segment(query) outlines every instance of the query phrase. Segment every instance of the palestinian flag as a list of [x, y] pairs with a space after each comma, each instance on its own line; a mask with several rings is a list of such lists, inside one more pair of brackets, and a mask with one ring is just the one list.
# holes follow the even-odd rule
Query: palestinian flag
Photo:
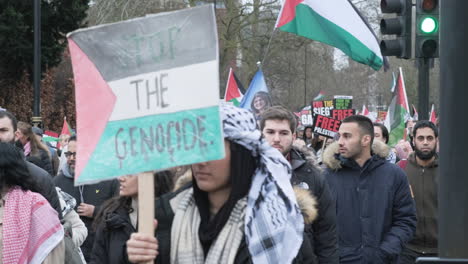
[[226, 102], [230, 102], [234, 104], [235, 106], [239, 106], [245, 92], [245, 91], [242, 84], [241, 83], [238, 79], [231, 67], [230, 69], [228, 79], [226, 87], [224, 99]]
[[437, 117], [436, 116], [434, 104], [432, 104], [431, 112], [430, 113], [430, 117], [429, 117], [431, 122], [435, 124], [437, 124], [436, 121], [437, 121]]
[[379, 70], [382, 66], [384, 62], [380, 49], [378, 41], [374, 33], [355, 8], [348, 0], [285, 0], [277, 20], [275, 28], [327, 44], [339, 49], [356, 61], [360, 63], [368, 65], [375, 70]]
[[320, 91], [318, 95], [312, 100], [315, 101], [320, 101], [324, 99], [325, 97], [325, 93], [326, 92]]
[[390, 131], [389, 136], [389, 145], [393, 146], [398, 143], [398, 141], [404, 138], [405, 130], [405, 122], [410, 118], [408, 102], [406, 92], [403, 75], [401, 68], [400, 68], [393, 97], [388, 109], [388, 111], [385, 122], [386, 127]]
[[369, 112], [365, 105], [364, 104], [361, 112], [360, 115], [362, 115], [368, 117], [370, 113]]
[[418, 113], [414, 105], [412, 105], [414, 114], [413, 115], [412, 119], [414, 120], [412, 121], [418, 121], [419, 117]]
[[66, 118], [65, 116], [63, 125], [60, 135], [71, 135], [69, 136], [74, 135], [71, 133], [73, 133], [72, 129], [68, 123], [66, 119]]

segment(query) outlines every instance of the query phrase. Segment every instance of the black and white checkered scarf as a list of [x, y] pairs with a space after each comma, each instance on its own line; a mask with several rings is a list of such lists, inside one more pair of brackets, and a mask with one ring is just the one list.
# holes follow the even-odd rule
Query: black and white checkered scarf
[[245, 220], [245, 234], [250, 254], [254, 263], [291, 263], [296, 256], [302, 243], [303, 237], [304, 222], [290, 182], [291, 174], [290, 164], [278, 150], [273, 148], [261, 137], [261, 133], [257, 128], [255, 118], [252, 113], [247, 110], [224, 104], [220, 108], [223, 125], [224, 137], [229, 140], [241, 145], [250, 150], [254, 157], [259, 157], [259, 164], [254, 176], [248, 198]]

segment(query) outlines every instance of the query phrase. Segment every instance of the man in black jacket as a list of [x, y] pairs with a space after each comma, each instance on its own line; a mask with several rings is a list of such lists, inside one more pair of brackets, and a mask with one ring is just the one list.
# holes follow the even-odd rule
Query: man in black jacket
[[[52, 177], [44, 170], [33, 164], [27, 161], [26, 160], [26, 164], [30, 174], [34, 179], [38, 186], [38, 192], [46, 198], [51, 205], [58, 213], [60, 219], [62, 218], [61, 213], [61, 208], [58, 196], [54, 185], [52, 181]], [[11, 113], [4, 110], [0, 110], [0, 141], [9, 143], [14, 144], [15, 138], [15, 132], [17, 129], [17, 120], [15, 116]]]
[[117, 180], [104, 181], [96, 184], [77, 186], [74, 185], [74, 178], [76, 151], [76, 135], [69, 138], [68, 151], [64, 154], [67, 158], [67, 163], [59, 174], [53, 179], [56, 186], [61, 188], [61, 190], [69, 194], [75, 198], [77, 202], [76, 210], [88, 229], [88, 235], [81, 247], [84, 256], [87, 262], [89, 263], [94, 241], [95, 233], [92, 227], [93, 220], [98, 211], [100, 206], [107, 200], [119, 194], [119, 185]]
[[266, 110], [262, 115], [260, 126], [263, 135], [268, 142], [282, 153], [291, 164], [293, 171], [291, 181], [293, 186], [308, 190], [312, 195], [316, 197], [318, 204], [318, 217], [312, 224], [305, 228], [305, 232], [312, 236], [314, 251], [319, 263], [338, 263], [338, 251], [336, 227], [336, 219], [335, 208], [329, 188], [325, 180], [318, 169], [314, 164], [315, 160], [313, 153], [306, 148], [299, 149], [292, 146], [295, 139], [296, 120], [294, 114], [285, 108], [278, 106], [274, 106]]

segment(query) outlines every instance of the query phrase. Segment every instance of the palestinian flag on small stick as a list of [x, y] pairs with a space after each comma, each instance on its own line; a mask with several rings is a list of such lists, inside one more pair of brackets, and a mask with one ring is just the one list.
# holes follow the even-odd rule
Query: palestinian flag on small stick
[[245, 92], [243, 85], [241, 83], [238, 79], [231, 67], [230, 69], [228, 79], [225, 92], [224, 101], [228, 102], [232, 102], [235, 106], [239, 106]]
[[432, 104], [432, 106], [430, 114], [430, 121], [435, 124], [437, 124], [436, 121], [437, 123], [437, 118], [436, 116], [434, 104]]
[[398, 143], [399, 140], [404, 138], [405, 132], [405, 125], [406, 121], [410, 118], [408, 102], [406, 92], [403, 75], [401, 68], [400, 67], [399, 72], [396, 84], [396, 88], [393, 94], [393, 97], [388, 109], [388, 111], [385, 122], [385, 125], [389, 131], [389, 140], [388, 145], [393, 146]]
[[324, 99], [325, 97], [325, 93], [322, 91], [320, 91], [318, 95], [312, 100], [315, 101], [320, 101]]
[[379, 70], [384, 63], [384, 59], [381, 53], [378, 41], [374, 33], [355, 8], [348, 0], [285, 0], [276, 23], [275, 28], [327, 44], [339, 49], [356, 61], [360, 63], [368, 65], [375, 70]]
[[65, 135], [71, 135], [69, 136], [73, 135], [73, 133], [72, 129], [68, 123], [66, 119], [66, 117], [64, 117], [64, 122], [60, 135], [64, 134]]

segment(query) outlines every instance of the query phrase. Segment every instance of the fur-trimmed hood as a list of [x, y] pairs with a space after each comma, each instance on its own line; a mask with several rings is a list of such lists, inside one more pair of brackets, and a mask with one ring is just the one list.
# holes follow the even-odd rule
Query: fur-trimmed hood
[[[338, 142], [334, 142], [328, 146], [325, 150], [323, 154], [323, 163], [329, 168], [333, 170], [337, 170], [342, 168], [340, 160], [336, 159], [335, 154], [339, 154], [339, 146]], [[390, 152], [390, 148], [384, 143], [377, 140], [374, 140], [372, 147], [372, 150], [373, 154], [377, 155], [380, 157], [385, 159], [389, 154]]]
[[[304, 146], [293, 145], [291, 152], [296, 152], [295, 154], [299, 155], [301, 159], [305, 160], [304, 161], [309, 163], [315, 167], [319, 169], [320, 169], [320, 167], [318, 163], [316, 154], [310, 149], [308, 147]], [[292, 169], [294, 170], [302, 164], [294, 164], [294, 156], [296, 155], [292, 155]]]
[[[304, 224], [310, 224], [316, 219], [317, 215], [317, 202], [315, 198], [311, 194], [309, 190], [301, 188], [297, 186], [293, 188], [298, 204], [304, 219]], [[175, 191], [181, 188], [192, 182], [192, 177], [191, 173], [186, 173], [177, 180]], [[172, 206], [175, 208], [175, 205]]]

